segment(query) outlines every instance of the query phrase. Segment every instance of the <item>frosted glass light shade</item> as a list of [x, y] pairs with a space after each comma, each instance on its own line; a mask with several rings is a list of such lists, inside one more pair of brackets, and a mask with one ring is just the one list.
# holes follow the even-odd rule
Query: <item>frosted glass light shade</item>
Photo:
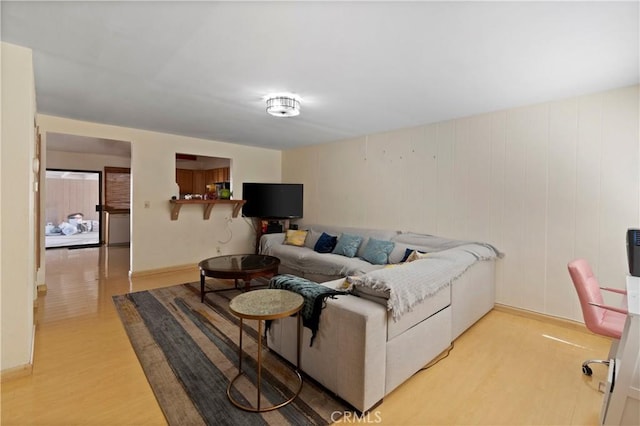
[[292, 117], [296, 116], [300, 114], [300, 101], [294, 97], [286, 96], [279, 95], [279, 96], [270, 97], [266, 99], [267, 106], [266, 110], [270, 115], [278, 117]]

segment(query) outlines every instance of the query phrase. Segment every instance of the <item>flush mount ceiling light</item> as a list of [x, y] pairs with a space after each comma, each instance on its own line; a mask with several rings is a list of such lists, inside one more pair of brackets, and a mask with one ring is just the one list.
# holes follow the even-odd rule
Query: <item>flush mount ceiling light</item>
[[300, 98], [295, 95], [286, 93], [284, 94], [271, 94], [266, 97], [266, 110], [270, 115], [278, 117], [293, 117], [300, 114]]

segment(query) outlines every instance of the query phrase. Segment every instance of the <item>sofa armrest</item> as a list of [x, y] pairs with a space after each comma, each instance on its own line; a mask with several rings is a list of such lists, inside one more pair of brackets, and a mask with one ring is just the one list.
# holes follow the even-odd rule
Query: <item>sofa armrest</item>
[[264, 254], [268, 255], [272, 247], [278, 245], [283, 245], [286, 233], [273, 233], [271, 234], [265, 234], [261, 236], [259, 244], [259, 254]]
[[[370, 301], [352, 295], [345, 295], [332, 299], [328, 299], [320, 318], [320, 324], [313, 346], [309, 346], [311, 335], [310, 329], [304, 328], [301, 343], [301, 370], [359, 410], [366, 411], [382, 399], [385, 393], [387, 315], [385, 307]], [[270, 348], [290, 361], [295, 363], [295, 318], [284, 318], [273, 322], [268, 335], [268, 343]]]

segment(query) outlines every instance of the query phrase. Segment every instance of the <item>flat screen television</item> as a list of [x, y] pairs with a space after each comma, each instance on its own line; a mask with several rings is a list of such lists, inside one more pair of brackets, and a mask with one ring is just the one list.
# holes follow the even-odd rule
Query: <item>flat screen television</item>
[[243, 205], [242, 212], [243, 216], [270, 219], [276, 219], [299, 218], [303, 217], [303, 184], [273, 183], [257, 183], [243, 182], [243, 198], [247, 202]]

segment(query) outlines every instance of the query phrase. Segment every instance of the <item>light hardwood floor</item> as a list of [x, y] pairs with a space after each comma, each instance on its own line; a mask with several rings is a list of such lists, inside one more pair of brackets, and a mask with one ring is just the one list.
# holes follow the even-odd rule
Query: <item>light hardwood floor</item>
[[[47, 250], [47, 293], [39, 297], [33, 372], [30, 376], [6, 380], [1, 385], [1, 422], [2, 426], [17, 425], [162, 425], [165, 420], [133, 351], [111, 300], [112, 295], [198, 280], [197, 270], [177, 273], [167, 273], [129, 279], [127, 275], [129, 251], [126, 247]], [[395, 425], [597, 425], [602, 396], [598, 391], [598, 382], [605, 379], [605, 367], [595, 365], [593, 378], [582, 376], [579, 366], [584, 359], [606, 357], [609, 345], [608, 340], [575, 328], [494, 310], [459, 338], [448, 356], [429, 369], [420, 372], [385, 398], [384, 402], [358, 421], [362, 423]]]

